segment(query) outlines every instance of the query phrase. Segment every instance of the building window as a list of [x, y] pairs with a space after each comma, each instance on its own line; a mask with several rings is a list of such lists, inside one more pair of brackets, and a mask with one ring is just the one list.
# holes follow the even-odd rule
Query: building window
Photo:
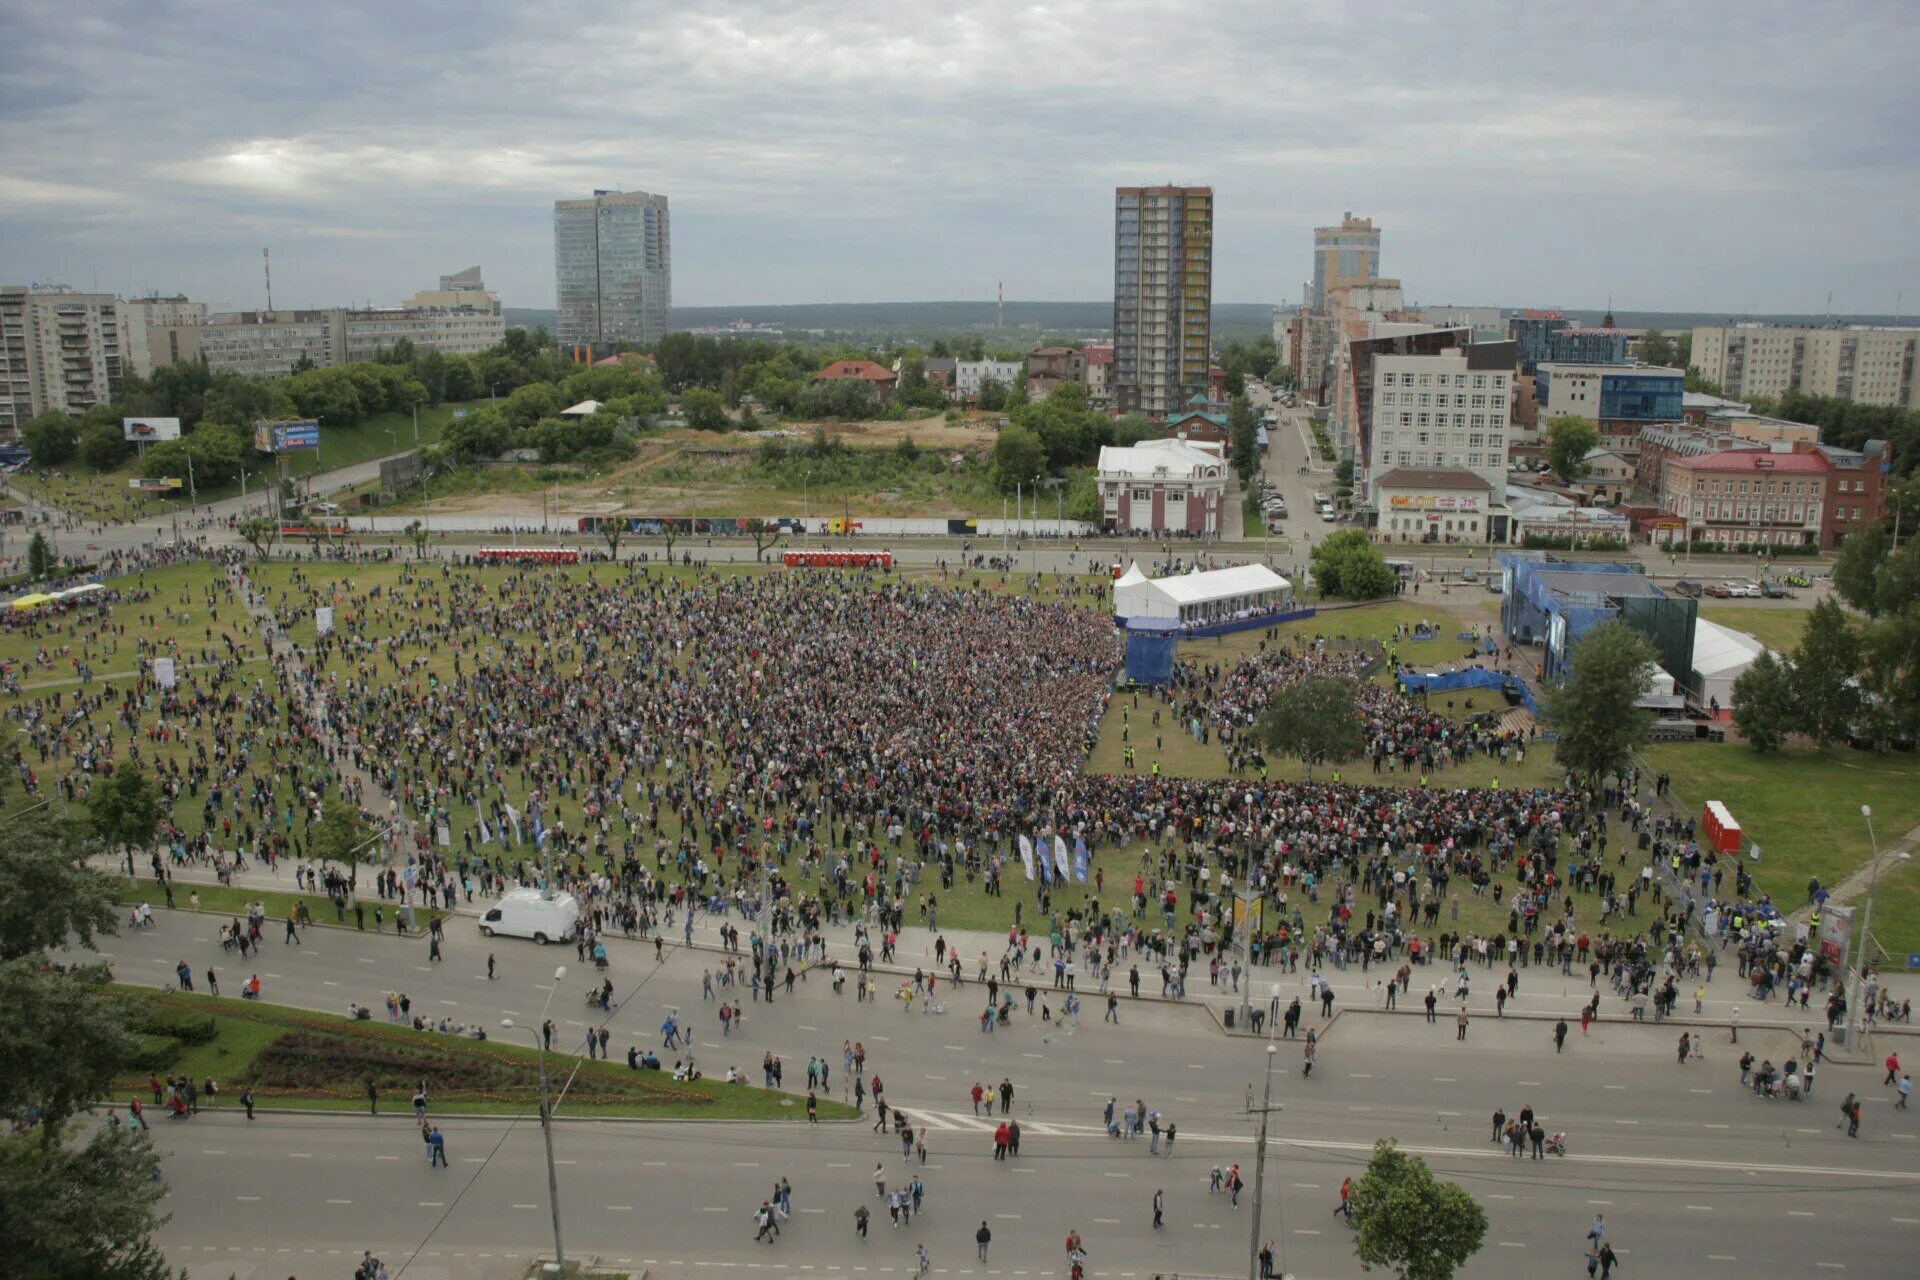
[[1150, 489], [1142, 488], [1137, 488], [1132, 491], [1132, 500], [1140, 502], [1151, 502], [1152, 493]]
[[1472, 378], [1472, 386], [1477, 389], [1484, 387], [1486, 384], [1486, 374], [1475, 374]]

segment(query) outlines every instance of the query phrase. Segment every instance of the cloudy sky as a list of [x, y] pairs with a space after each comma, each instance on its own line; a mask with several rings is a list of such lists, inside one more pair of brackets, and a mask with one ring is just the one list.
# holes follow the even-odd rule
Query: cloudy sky
[[1314, 227], [1353, 209], [1385, 226], [1384, 268], [1419, 302], [1483, 303], [1754, 311], [1844, 311], [1920, 311], [1918, 6], [1907, 0], [1690, 0], [1592, 5], [1361, 0], [940, 0], [735, 0], [578, 4], [476, 0], [7, 0], [0, 13], [0, 278], [133, 292], [184, 290], [221, 308], [260, 305], [260, 246], [271, 245], [280, 306], [392, 301], [476, 262], [509, 306], [552, 306], [551, 201], [608, 186], [664, 192], [672, 198], [675, 300], [682, 305], [977, 298], [1094, 299], [1111, 296], [1112, 187], [1172, 180], [1217, 190], [1216, 296], [1225, 301], [1298, 301]]

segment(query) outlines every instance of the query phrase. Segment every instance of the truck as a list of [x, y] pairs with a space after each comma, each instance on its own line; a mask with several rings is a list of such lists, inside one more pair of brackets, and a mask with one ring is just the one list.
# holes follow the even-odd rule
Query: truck
[[497, 903], [484, 914], [478, 926], [480, 933], [486, 937], [501, 936], [529, 938], [542, 945], [557, 941], [570, 941], [579, 932], [580, 904], [570, 895], [562, 894], [549, 898], [533, 887], [508, 890]]

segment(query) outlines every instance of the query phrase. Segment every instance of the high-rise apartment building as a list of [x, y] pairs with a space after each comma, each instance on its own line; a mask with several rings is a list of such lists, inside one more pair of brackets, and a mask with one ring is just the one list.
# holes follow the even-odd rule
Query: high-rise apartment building
[[1207, 388], [1210, 364], [1211, 274], [1214, 204], [1211, 187], [1117, 187], [1115, 223], [1114, 362], [1111, 376], [1116, 408], [1164, 416]]
[[120, 339], [123, 371], [142, 378], [150, 377], [156, 365], [168, 363], [164, 358], [156, 362], [148, 330], [202, 324], [208, 316], [207, 304], [189, 301], [184, 295], [154, 296], [123, 300], [118, 307], [121, 335]]
[[668, 197], [644, 192], [596, 191], [591, 198], [554, 202], [554, 230], [557, 307], [556, 337], [563, 344], [657, 343], [666, 333], [671, 311], [671, 259]]
[[109, 403], [122, 376], [119, 301], [114, 295], [76, 292], [61, 286], [0, 285], [0, 432], [12, 434], [33, 417], [53, 409], [78, 415], [99, 404]]
[[1916, 379], [1916, 360], [1920, 355], [1920, 328], [1780, 326], [1743, 324], [1730, 326], [1702, 326], [1694, 328], [1690, 362], [1703, 378], [1720, 386], [1728, 397], [1743, 400], [1758, 396], [1778, 396], [1790, 390], [1867, 404], [1920, 409], [1920, 379]]
[[1381, 232], [1369, 218], [1356, 218], [1349, 212], [1344, 213], [1341, 225], [1317, 227], [1314, 233], [1314, 271], [1309, 300], [1311, 310], [1321, 314], [1328, 313], [1328, 295], [1334, 288], [1379, 278]]

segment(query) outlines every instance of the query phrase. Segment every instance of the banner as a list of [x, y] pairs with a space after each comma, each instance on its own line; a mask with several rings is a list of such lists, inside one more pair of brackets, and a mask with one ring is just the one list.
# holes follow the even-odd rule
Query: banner
[[1083, 837], [1077, 837], [1074, 843], [1073, 856], [1074, 879], [1081, 884], [1087, 884], [1089, 876], [1089, 853]]
[[171, 658], [156, 658], [153, 662], [153, 672], [156, 683], [163, 689], [174, 689], [177, 681], [175, 660]]
[[138, 418], [123, 418], [123, 439], [128, 442], [143, 443], [181, 439], [181, 420], [176, 417], [152, 417]]
[[334, 611], [332, 606], [320, 606], [315, 609], [315, 622], [317, 635], [324, 636], [330, 634], [334, 627]]
[[1018, 836], [1018, 846], [1025, 870], [1027, 880], [1032, 881], [1035, 876], [1034, 853], [1032, 842], [1024, 833]]
[[1060, 879], [1064, 882], [1069, 877], [1069, 849], [1063, 835], [1056, 834], [1054, 838], [1054, 854], [1055, 868]]

